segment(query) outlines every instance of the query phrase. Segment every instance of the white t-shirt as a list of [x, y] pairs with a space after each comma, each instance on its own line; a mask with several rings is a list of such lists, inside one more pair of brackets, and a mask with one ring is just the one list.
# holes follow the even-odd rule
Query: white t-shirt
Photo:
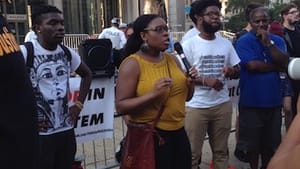
[[30, 41], [38, 39], [37, 38], [37, 37], [34, 31], [29, 31], [26, 35], [24, 41], [25, 42], [29, 42]]
[[207, 86], [197, 85], [195, 86], [195, 90], [193, 98], [186, 104], [188, 107], [199, 108], [207, 108], [215, 106], [230, 100], [227, 84], [226, 80], [221, 72], [224, 66], [233, 66], [239, 64], [240, 60], [237, 54], [230, 41], [220, 36], [216, 36], [215, 40], [207, 40], [203, 39], [199, 36], [194, 36], [186, 41], [182, 44], [184, 52], [188, 60], [191, 64], [195, 66], [198, 71], [200, 77], [212, 77], [217, 78], [224, 83], [223, 89], [219, 91], [216, 90]]
[[184, 42], [192, 37], [193, 37], [199, 34], [200, 32], [196, 27], [192, 27], [194, 28], [188, 30], [184, 35], [181, 40], [181, 43], [185, 43]]
[[118, 50], [123, 48], [126, 42], [126, 38], [124, 32], [113, 26], [112, 27], [104, 29], [100, 34], [98, 37], [98, 39], [104, 39], [102, 38], [110, 39], [112, 43], [112, 47], [113, 49], [117, 49]]
[[[70, 115], [68, 109], [68, 104], [69, 82], [70, 73], [75, 71], [79, 66], [81, 62], [80, 57], [75, 51], [69, 48], [72, 56], [70, 63], [62, 48], [58, 45], [57, 49], [50, 51], [45, 49], [39, 44], [37, 40], [33, 40], [32, 43], [34, 47], [34, 57], [33, 66], [30, 71], [30, 77], [34, 91], [37, 103], [38, 111], [38, 117], [46, 120], [49, 127], [46, 132], [40, 132], [40, 135], [48, 135], [68, 130], [74, 128], [70, 122]], [[25, 46], [21, 45], [20, 47], [23, 54], [26, 62], [27, 58], [27, 51]]]

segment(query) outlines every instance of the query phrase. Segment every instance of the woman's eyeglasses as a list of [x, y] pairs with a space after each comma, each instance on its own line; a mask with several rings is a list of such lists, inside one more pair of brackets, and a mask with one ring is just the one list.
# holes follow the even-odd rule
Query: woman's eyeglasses
[[148, 31], [154, 31], [158, 33], [161, 33], [168, 32], [169, 28], [166, 26], [158, 26], [154, 28], [146, 28], [143, 30]]

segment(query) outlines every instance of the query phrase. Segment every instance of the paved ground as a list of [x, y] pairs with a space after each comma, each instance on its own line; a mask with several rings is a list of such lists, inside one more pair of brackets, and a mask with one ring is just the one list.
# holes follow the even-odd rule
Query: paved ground
[[[110, 139], [100, 140], [89, 144], [85, 144], [84, 149], [82, 145], [78, 145], [78, 152], [84, 151], [85, 153], [86, 165], [85, 169], [117, 169], [120, 167], [107, 167], [110, 166], [115, 166], [114, 152], [117, 144], [118, 145], [119, 141], [122, 137], [124, 131], [121, 124], [122, 119], [118, 118], [120, 119], [115, 119], [115, 128], [114, 126], [115, 134], [115, 138], [113, 141]], [[238, 160], [233, 154], [235, 147], [236, 142], [235, 137], [235, 132], [231, 132], [229, 139], [229, 162], [230, 166], [232, 166], [236, 169], [250, 169], [249, 165]], [[203, 147], [202, 161], [201, 166], [200, 164], [201, 169], [209, 169], [209, 165], [212, 159], [212, 155], [208, 141], [206, 140]], [[234, 112], [232, 116], [232, 129], [235, 129], [236, 113]], [[95, 160], [98, 163], [94, 163]]]
[[[229, 150], [229, 164], [237, 169], [250, 169], [250, 166], [246, 163], [244, 163], [240, 161], [235, 157], [233, 153], [235, 148], [236, 141], [235, 136], [235, 132], [231, 132], [230, 136], [229, 137], [229, 146], [228, 144]], [[205, 141], [203, 148], [202, 161], [203, 161], [200, 166], [201, 168], [202, 169], [209, 169], [209, 165], [211, 161], [212, 157], [212, 155], [208, 141]], [[236, 113], [234, 112], [232, 116], [232, 129], [235, 129]]]
[[[229, 158], [229, 162], [230, 166], [232, 166], [236, 169], [250, 169], [250, 167], [248, 163], [245, 163], [240, 161], [235, 157], [233, 153], [235, 148], [236, 141], [235, 136], [235, 132], [232, 132], [229, 137], [229, 146], [228, 144], [229, 149], [229, 153], [230, 157]], [[205, 141], [205, 143], [203, 147], [202, 161], [203, 161], [200, 166], [201, 168], [202, 169], [209, 169], [209, 165], [211, 161], [212, 157], [212, 155], [208, 141]], [[232, 116], [232, 128], [235, 128], [236, 115], [235, 111]], [[282, 135], [284, 135], [285, 134], [285, 130], [283, 126], [282, 128]]]
[[[230, 134], [229, 141], [229, 156], [230, 154], [229, 160], [229, 164], [237, 169], [250, 169], [249, 165], [240, 161], [235, 157], [233, 153], [234, 151], [236, 141], [235, 138], [235, 132], [234, 132]], [[211, 161], [212, 157], [212, 155], [208, 141], [206, 141], [203, 148], [203, 152], [202, 157], [203, 161], [200, 166], [201, 168], [202, 169], [209, 169], [209, 165]]]

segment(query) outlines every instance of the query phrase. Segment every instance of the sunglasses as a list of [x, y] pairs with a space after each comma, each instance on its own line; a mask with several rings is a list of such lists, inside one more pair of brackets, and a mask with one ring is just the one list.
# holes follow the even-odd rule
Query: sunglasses
[[153, 31], [159, 33], [161, 33], [168, 32], [169, 28], [166, 26], [158, 26], [154, 28], [146, 28], [143, 30], [148, 31]]

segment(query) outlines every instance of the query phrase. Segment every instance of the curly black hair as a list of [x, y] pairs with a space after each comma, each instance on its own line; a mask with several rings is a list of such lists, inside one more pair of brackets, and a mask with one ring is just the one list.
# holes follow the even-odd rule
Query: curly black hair
[[222, 4], [218, 1], [220, 0], [198, 0], [194, 1], [191, 5], [191, 9], [189, 15], [191, 19], [194, 23], [195, 24], [196, 24], [196, 20], [195, 15], [202, 15], [206, 9], [207, 7], [212, 6], [217, 6], [220, 10], [222, 6]]

